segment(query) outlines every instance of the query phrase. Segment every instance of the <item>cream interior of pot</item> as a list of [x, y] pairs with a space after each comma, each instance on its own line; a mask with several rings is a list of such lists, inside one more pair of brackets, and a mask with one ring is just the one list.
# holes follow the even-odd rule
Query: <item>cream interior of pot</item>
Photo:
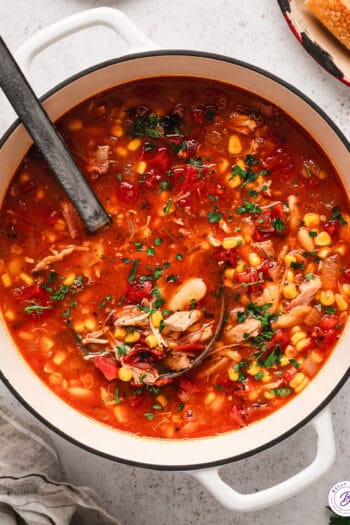
[[[75, 441], [98, 452], [125, 461], [166, 468], [182, 468], [213, 464], [251, 453], [278, 439], [299, 425], [319, 408], [330, 397], [349, 369], [350, 363], [350, 336], [348, 327], [326, 364], [306, 389], [279, 410], [268, 417], [240, 430], [208, 438], [181, 440], [163, 440], [143, 438], [110, 428], [79, 413], [53, 394], [31, 370], [11, 341], [4, 323], [0, 323], [1, 348], [0, 353], [0, 366], [3, 374], [15, 392], [33, 410], [53, 427]], [[348, 192], [349, 186], [349, 152], [337, 134], [318, 113], [301, 98], [282, 85], [258, 72], [224, 60], [199, 56], [165, 55], [133, 58], [106, 66], [83, 75], [58, 90], [47, 98], [44, 106], [54, 121], [80, 102], [116, 85], [133, 80], [156, 76], [181, 75], [198, 76], [227, 82], [259, 95], [277, 105], [287, 112], [309, 132], [326, 152], [342, 179]], [[21, 124], [13, 131], [0, 150], [1, 177], [0, 182], [0, 199], [3, 199], [12, 175], [27, 151], [32, 142]]]

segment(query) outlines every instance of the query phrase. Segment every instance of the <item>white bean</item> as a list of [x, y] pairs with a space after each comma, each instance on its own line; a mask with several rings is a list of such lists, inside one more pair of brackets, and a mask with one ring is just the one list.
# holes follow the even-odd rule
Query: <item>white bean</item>
[[192, 301], [195, 302], [199, 301], [205, 296], [207, 291], [207, 287], [204, 281], [200, 278], [190, 278], [181, 285], [172, 297], [169, 302], [168, 306], [171, 310], [175, 311], [184, 309], [186, 306], [190, 305]]

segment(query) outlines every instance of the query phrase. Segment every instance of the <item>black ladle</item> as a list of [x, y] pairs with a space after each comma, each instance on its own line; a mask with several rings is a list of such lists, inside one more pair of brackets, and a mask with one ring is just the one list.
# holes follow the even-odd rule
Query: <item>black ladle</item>
[[110, 222], [110, 218], [75, 163], [64, 142], [34, 93], [16, 61], [0, 36], [0, 86], [46, 161], [75, 207], [90, 233], [93, 233]]

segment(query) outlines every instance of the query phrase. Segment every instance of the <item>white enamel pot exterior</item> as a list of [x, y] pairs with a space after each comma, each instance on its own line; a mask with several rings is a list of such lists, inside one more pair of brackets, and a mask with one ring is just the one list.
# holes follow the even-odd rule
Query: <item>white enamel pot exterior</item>
[[[20, 401], [45, 424], [72, 442], [92, 452], [117, 461], [157, 469], [190, 471], [225, 507], [243, 512], [263, 508], [289, 497], [313, 482], [327, 470], [334, 460], [335, 448], [331, 419], [327, 409], [322, 411], [347, 378], [350, 368], [350, 333], [347, 329], [326, 364], [305, 390], [279, 410], [266, 418], [238, 431], [207, 438], [180, 440], [160, 440], [140, 437], [108, 427], [81, 414], [60, 400], [35, 376], [14, 345], [4, 323], [0, 321], [0, 368], [3, 381]], [[120, 11], [104, 8], [84, 12], [61, 21], [40, 32], [18, 50], [17, 57], [27, 71], [36, 53], [66, 35], [94, 25], [104, 25], [112, 28], [125, 39], [133, 54], [98, 65], [70, 79], [53, 90], [43, 98], [45, 108], [54, 121], [82, 101], [112, 87], [134, 80], [160, 76], [175, 76], [184, 75], [214, 79], [243, 88], [268, 100], [280, 107], [307, 130], [327, 153], [343, 181], [345, 188], [349, 191], [350, 163], [349, 145], [341, 133], [316, 106], [293, 88], [269, 74], [249, 65], [221, 56], [184, 51], [154, 51], [155, 47]], [[249, 495], [239, 494], [222, 481], [218, 473], [218, 465], [247, 457], [280, 441], [309, 421], [315, 427], [318, 437], [318, 449], [314, 462], [302, 472], [275, 487]], [[16, 122], [0, 143], [0, 202], [4, 196], [12, 176], [31, 144], [31, 140], [21, 124]]]

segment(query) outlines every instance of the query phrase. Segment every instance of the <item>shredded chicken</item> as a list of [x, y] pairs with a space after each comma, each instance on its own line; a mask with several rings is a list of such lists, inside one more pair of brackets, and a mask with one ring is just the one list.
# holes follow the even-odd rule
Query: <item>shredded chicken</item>
[[275, 313], [278, 307], [281, 296], [282, 290], [282, 282], [277, 283], [271, 282], [266, 282], [263, 292], [259, 296], [254, 299], [254, 303], [255, 303], [259, 306], [270, 304], [269, 308], [265, 309], [267, 313], [271, 314]]
[[189, 333], [186, 337], [186, 342], [191, 343], [203, 343], [209, 340], [213, 337], [213, 324], [214, 322], [210, 323], [208, 323], [203, 325], [197, 329], [190, 332]]
[[289, 224], [291, 232], [296, 232], [300, 224], [301, 220], [301, 215], [300, 210], [297, 204], [298, 200], [296, 196], [294, 195], [290, 195], [287, 200], [290, 214]]
[[117, 314], [117, 316], [114, 322], [114, 326], [145, 326], [148, 324], [149, 312], [141, 312], [136, 306], [130, 305], [132, 306], [126, 306], [121, 309]]
[[254, 318], [248, 318], [242, 323], [240, 323], [233, 327], [225, 331], [225, 339], [233, 343], [238, 344], [247, 341], [248, 338], [257, 336], [261, 329], [261, 321]]
[[96, 150], [93, 151], [92, 155], [88, 158], [87, 172], [91, 174], [92, 178], [96, 178], [100, 175], [107, 173], [110, 163], [109, 158], [110, 146], [105, 145], [103, 146], [97, 146]]
[[322, 287], [327, 290], [334, 290], [337, 288], [339, 276], [339, 272], [341, 267], [341, 260], [339, 254], [334, 254], [323, 260], [323, 263], [320, 277], [322, 283]]
[[179, 371], [181, 370], [190, 368], [191, 364], [191, 361], [188, 355], [182, 352], [178, 352], [176, 353], [171, 353], [165, 358], [163, 362], [165, 366], [175, 371]]
[[180, 311], [173, 314], [164, 321], [166, 325], [170, 331], [183, 332], [185, 331], [199, 320], [200, 320], [202, 316], [202, 312], [199, 310], [192, 310], [190, 311]]
[[302, 283], [299, 288], [299, 293], [296, 298], [291, 301], [289, 305], [289, 310], [297, 306], [304, 305], [308, 305], [312, 300], [322, 285], [321, 281], [319, 277], [316, 277], [310, 281]]
[[312, 314], [313, 307], [305, 305], [301, 305], [293, 307], [289, 312], [280, 315], [276, 321], [272, 325], [274, 329], [279, 328], [287, 328], [301, 324], [305, 318]]
[[66, 256], [71, 254], [74, 251], [89, 251], [89, 248], [86, 246], [79, 246], [71, 245], [58, 252], [55, 250], [53, 250], [54, 255], [50, 255], [45, 257], [37, 263], [35, 267], [32, 270], [33, 273], [46, 269], [50, 265], [55, 262], [63, 260]]
[[260, 251], [269, 259], [275, 259], [276, 255], [275, 249], [272, 240], [268, 240], [266, 241], [252, 243], [252, 246]]

